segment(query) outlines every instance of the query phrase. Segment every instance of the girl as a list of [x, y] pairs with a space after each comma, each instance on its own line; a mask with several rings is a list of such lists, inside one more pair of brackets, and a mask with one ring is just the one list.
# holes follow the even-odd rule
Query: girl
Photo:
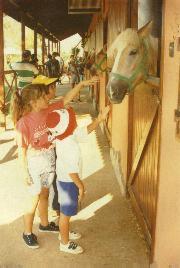
[[21, 164], [22, 174], [27, 184], [28, 194], [28, 201], [26, 205], [26, 210], [24, 216], [24, 228], [23, 239], [26, 245], [31, 248], [38, 248], [39, 246], [36, 235], [33, 234], [32, 230], [34, 217], [37, 206], [39, 202], [39, 211], [41, 223], [39, 226], [39, 231], [48, 232], [58, 232], [59, 228], [53, 224], [48, 224], [48, 202], [49, 188], [54, 178], [55, 166], [55, 160], [54, 149], [52, 145], [48, 140], [48, 130], [46, 126], [46, 120], [47, 114], [53, 110], [62, 108], [72, 100], [84, 86], [90, 85], [96, 82], [96, 78], [91, 80], [80, 82], [74, 89], [69, 91], [63, 99], [55, 103], [48, 105], [47, 91], [47, 87], [56, 81], [56, 78], [39, 77], [34, 80], [38, 83], [36, 84], [31, 84], [24, 87], [20, 95], [16, 91], [12, 101], [12, 114], [14, 123], [16, 127], [17, 135], [18, 152], [19, 158]]

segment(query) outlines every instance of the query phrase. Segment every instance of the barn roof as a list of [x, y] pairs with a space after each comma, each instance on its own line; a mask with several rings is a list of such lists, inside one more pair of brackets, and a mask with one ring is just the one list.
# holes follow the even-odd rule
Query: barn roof
[[[4, 11], [5, 13], [18, 21], [21, 21], [23, 16], [23, 19], [25, 25], [33, 29], [36, 27], [37, 31], [42, 34], [51, 39], [55, 39], [62, 40], [76, 33], [82, 34], [87, 31], [92, 17], [92, 12], [88, 13], [88, 11], [88, 9], [92, 11], [91, 7], [91, 3], [95, 2], [91, 0], [83, 0], [75, 1], [76, 3], [75, 7], [77, 10], [77, 1], [79, 4], [79, 10], [82, 10], [82, 8], [87, 11], [79, 14], [73, 13], [73, 8], [72, 1], [69, 0], [71, 3], [71, 14], [68, 14], [68, 0], [6, 0], [4, 3]], [[95, 7], [98, 11], [100, 10], [99, 5], [95, 5], [97, 6], [93, 6], [93, 12], [96, 12]], [[99, 0], [96, 1], [99, 2]]]

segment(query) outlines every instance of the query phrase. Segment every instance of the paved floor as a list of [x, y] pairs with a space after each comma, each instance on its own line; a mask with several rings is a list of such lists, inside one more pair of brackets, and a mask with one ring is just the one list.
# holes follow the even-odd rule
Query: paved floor
[[[131, 209], [130, 203], [121, 196], [119, 186], [114, 174], [111, 164], [109, 154], [109, 146], [105, 136], [103, 136], [99, 128], [97, 131], [89, 135], [88, 142], [81, 145], [83, 153], [84, 166], [83, 173], [83, 178], [87, 192], [80, 211], [77, 216], [72, 218], [72, 227], [82, 233], [82, 239], [78, 242], [86, 249], [83, 254], [76, 256], [69, 255], [58, 251], [58, 242], [57, 235], [53, 234], [38, 233], [38, 218], [36, 215], [35, 226], [35, 232], [38, 236], [40, 245], [40, 249], [36, 250], [31, 250], [26, 247], [22, 240], [23, 223], [22, 219], [23, 205], [26, 195], [25, 187], [23, 183], [17, 161], [17, 154], [13, 139], [14, 134], [13, 130], [0, 133], [0, 239], [0, 267], [16, 268], [27, 267], [49, 267], [53, 268], [58, 267], [89, 267], [148, 268], [148, 252], [146, 246]], [[82, 103], [73, 104], [79, 116], [77, 121], [82, 125], [86, 124], [91, 121], [91, 116], [93, 109], [91, 104], [88, 100], [88, 89], [81, 94]], [[58, 88], [58, 95], [67, 91], [67, 85]]]

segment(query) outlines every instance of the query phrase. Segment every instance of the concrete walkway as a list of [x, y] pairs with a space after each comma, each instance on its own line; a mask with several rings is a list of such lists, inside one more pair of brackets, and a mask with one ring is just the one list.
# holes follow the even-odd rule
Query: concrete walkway
[[[17, 162], [17, 154], [13, 139], [14, 131], [12, 130], [0, 133], [0, 172], [1, 176], [0, 181], [0, 267], [16, 268], [27, 267], [47, 268], [64, 267], [89, 267], [148, 268], [148, 252], [146, 246], [131, 209], [130, 203], [121, 196], [119, 186], [114, 174], [110, 160], [109, 153], [109, 146], [105, 136], [103, 136], [100, 129], [89, 135], [88, 142], [81, 145], [83, 154], [84, 165], [83, 172], [83, 178], [87, 192], [80, 211], [77, 216], [72, 218], [72, 227], [82, 233], [82, 239], [78, 242], [86, 250], [82, 255], [74, 256], [59, 252], [57, 234], [38, 233], [38, 225], [39, 219], [36, 215], [34, 232], [38, 235], [40, 246], [39, 250], [32, 250], [27, 248], [22, 241], [23, 223], [22, 217], [23, 211], [23, 204], [26, 196], [26, 192]], [[88, 100], [88, 90], [84, 90], [81, 96], [82, 102], [73, 105], [79, 115], [78, 121], [81, 125], [88, 124], [91, 120], [91, 115], [93, 111], [92, 105]], [[58, 87], [58, 94], [64, 94], [68, 89], [68, 85]]]

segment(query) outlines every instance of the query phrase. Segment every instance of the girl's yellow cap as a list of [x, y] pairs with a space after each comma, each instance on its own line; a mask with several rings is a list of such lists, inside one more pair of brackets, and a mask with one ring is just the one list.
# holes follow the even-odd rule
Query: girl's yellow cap
[[32, 84], [43, 84], [48, 86], [49, 85], [57, 81], [59, 79], [57, 78], [50, 78], [42, 75], [38, 75], [32, 82]]

